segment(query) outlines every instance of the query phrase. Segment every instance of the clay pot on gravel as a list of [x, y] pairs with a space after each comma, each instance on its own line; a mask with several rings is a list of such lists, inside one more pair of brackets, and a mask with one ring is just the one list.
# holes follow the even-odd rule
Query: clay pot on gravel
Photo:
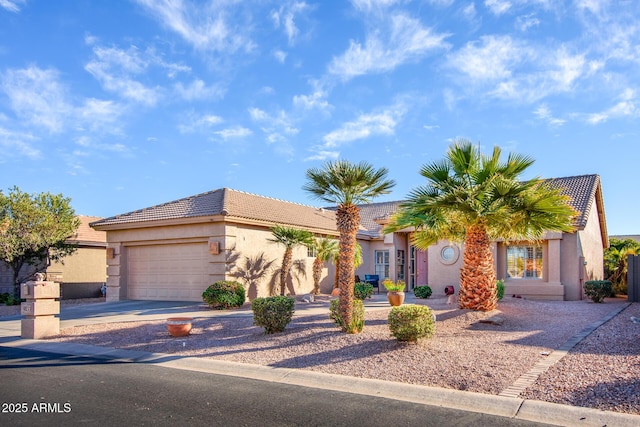
[[400, 306], [403, 304], [405, 297], [405, 292], [395, 291], [388, 291], [387, 296], [388, 300], [391, 306]]
[[189, 334], [192, 328], [192, 318], [188, 317], [174, 317], [167, 319], [167, 329], [173, 337], [180, 337], [185, 336]]

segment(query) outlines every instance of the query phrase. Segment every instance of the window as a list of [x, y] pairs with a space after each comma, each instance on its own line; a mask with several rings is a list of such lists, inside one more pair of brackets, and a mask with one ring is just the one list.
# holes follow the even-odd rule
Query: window
[[509, 246], [506, 248], [507, 256], [507, 277], [515, 279], [522, 278], [528, 279], [529, 278], [542, 278], [543, 261], [542, 254], [542, 248], [539, 246]]
[[396, 270], [397, 274], [397, 280], [405, 280], [405, 251], [403, 250], [397, 250], [397, 266]]
[[380, 280], [390, 277], [389, 268], [389, 250], [381, 251], [377, 250], [374, 252], [375, 260], [375, 274], [379, 276]]
[[312, 246], [308, 246], [307, 249], [307, 257], [312, 258], [316, 258], [317, 254], [317, 252], [316, 248]]

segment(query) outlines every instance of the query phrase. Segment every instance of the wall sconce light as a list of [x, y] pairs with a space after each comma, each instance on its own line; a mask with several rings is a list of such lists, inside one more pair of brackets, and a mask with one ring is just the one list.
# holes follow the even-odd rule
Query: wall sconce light
[[115, 249], [113, 248], [107, 248], [107, 257], [108, 259], [112, 259], [115, 258]]
[[209, 253], [212, 255], [218, 255], [220, 251], [220, 245], [218, 241], [214, 241], [210, 240], [209, 243]]

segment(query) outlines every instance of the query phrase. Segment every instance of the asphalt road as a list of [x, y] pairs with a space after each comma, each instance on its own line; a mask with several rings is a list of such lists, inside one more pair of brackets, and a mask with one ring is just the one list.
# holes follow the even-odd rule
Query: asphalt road
[[539, 426], [544, 425], [525, 421], [374, 397], [233, 377], [113, 360], [52, 354], [0, 346], [0, 426], [79, 425], [104, 426], [129, 425], [177, 426], [187, 425], [232, 426], [513, 426]]

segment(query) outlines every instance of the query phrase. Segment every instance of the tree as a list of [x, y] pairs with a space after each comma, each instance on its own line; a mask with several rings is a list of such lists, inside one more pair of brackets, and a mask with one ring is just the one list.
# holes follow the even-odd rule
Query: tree
[[616, 293], [626, 293], [627, 287], [627, 276], [628, 268], [627, 261], [628, 255], [635, 255], [640, 254], [640, 243], [632, 239], [625, 239], [611, 238], [609, 244], [609, 248], [605, 249], [604, 258], [605, 277], [612, 282], [614, 289]]
[[268, 239], [270, 242], [280, 244], [285, 246], [285, 251], [280, 272], [280, 294], [284, 296], [286, 287], [286, 281], [289, 275], [293, 262], [292, 256], [294, 247], [300, 245], [309, 246], [313, 244], [313, 234], [309, 231], [278, 225], [271, 228], [273, 239]]
[[484, 155], [469, 141], [457, 140], [450, 146], [444, 159], [422, 166], [420, 173], [427, 181], [427, 185], [414, 189], [384, 231], [391, 232], [414, 226], [413, 244], [420, 249], [426, 249], [441, 239], [464, 242], [463, 265], [460, 272], [459, 308], [487, 311], [496, 308], [496, 277], [490, 242], [496, 239], [538, 240], [546, 230], [568, 232], [575, 230], [573, 224], [576, 213], [560, 190], [539, 179], [520, 181], [519, 177], [534, 161], [529, 157], [511, 153], [505, 162], [501, 160], [501, 149], [495, 146], [490, 156]]
[[339, 260], [337, 267], [340, 292], [340, 314], [347, 333], [356, 333], [355, 326], [352, 321], [354, 287], [356, 235], [360, 225], [359, 203], [369, 203], [373, 198], [389, 193], [395, 182], [387, 179], [388, 172], [386, 168], [375, 169], [369, 164], [365, 162], [353, 164], [345, 160], [338, 160], [324, 164], [324, 168], [312, 168], [306, 171], [307, 182], [302, 188], [316, 198], [332, 204], [337, 204], [336, 221], [339, 234]]
[[338, 240], [327, 238], [319, 238], [315, 240], [314, 248], [316, 253], [313, 265], [313, 275], [314, 287], [313, 294], [319, 294], [319, 285], [323, 266], [325, 262], [335, 259], [338, 252]]
[[[77, 246], [65, 241], [75, 234], [80, 222], [70, 204], [70, 199], [64, 197], [60, 194], [54, 195], [49, 193], [29, 194], [22, 192], [19, 188], [14, 186], [6, 196], [0, 189], [0, 260], [5, 262], [11, 269], [13, 273], [14, 296], [19, 299], [20, 283], [35, 273], [45, 271], [50, 261], [61, 261], [64, 257], [73, 253]], [[23, 267], [28, 265], [34, 267], [28, 271], [22, 271]]]

